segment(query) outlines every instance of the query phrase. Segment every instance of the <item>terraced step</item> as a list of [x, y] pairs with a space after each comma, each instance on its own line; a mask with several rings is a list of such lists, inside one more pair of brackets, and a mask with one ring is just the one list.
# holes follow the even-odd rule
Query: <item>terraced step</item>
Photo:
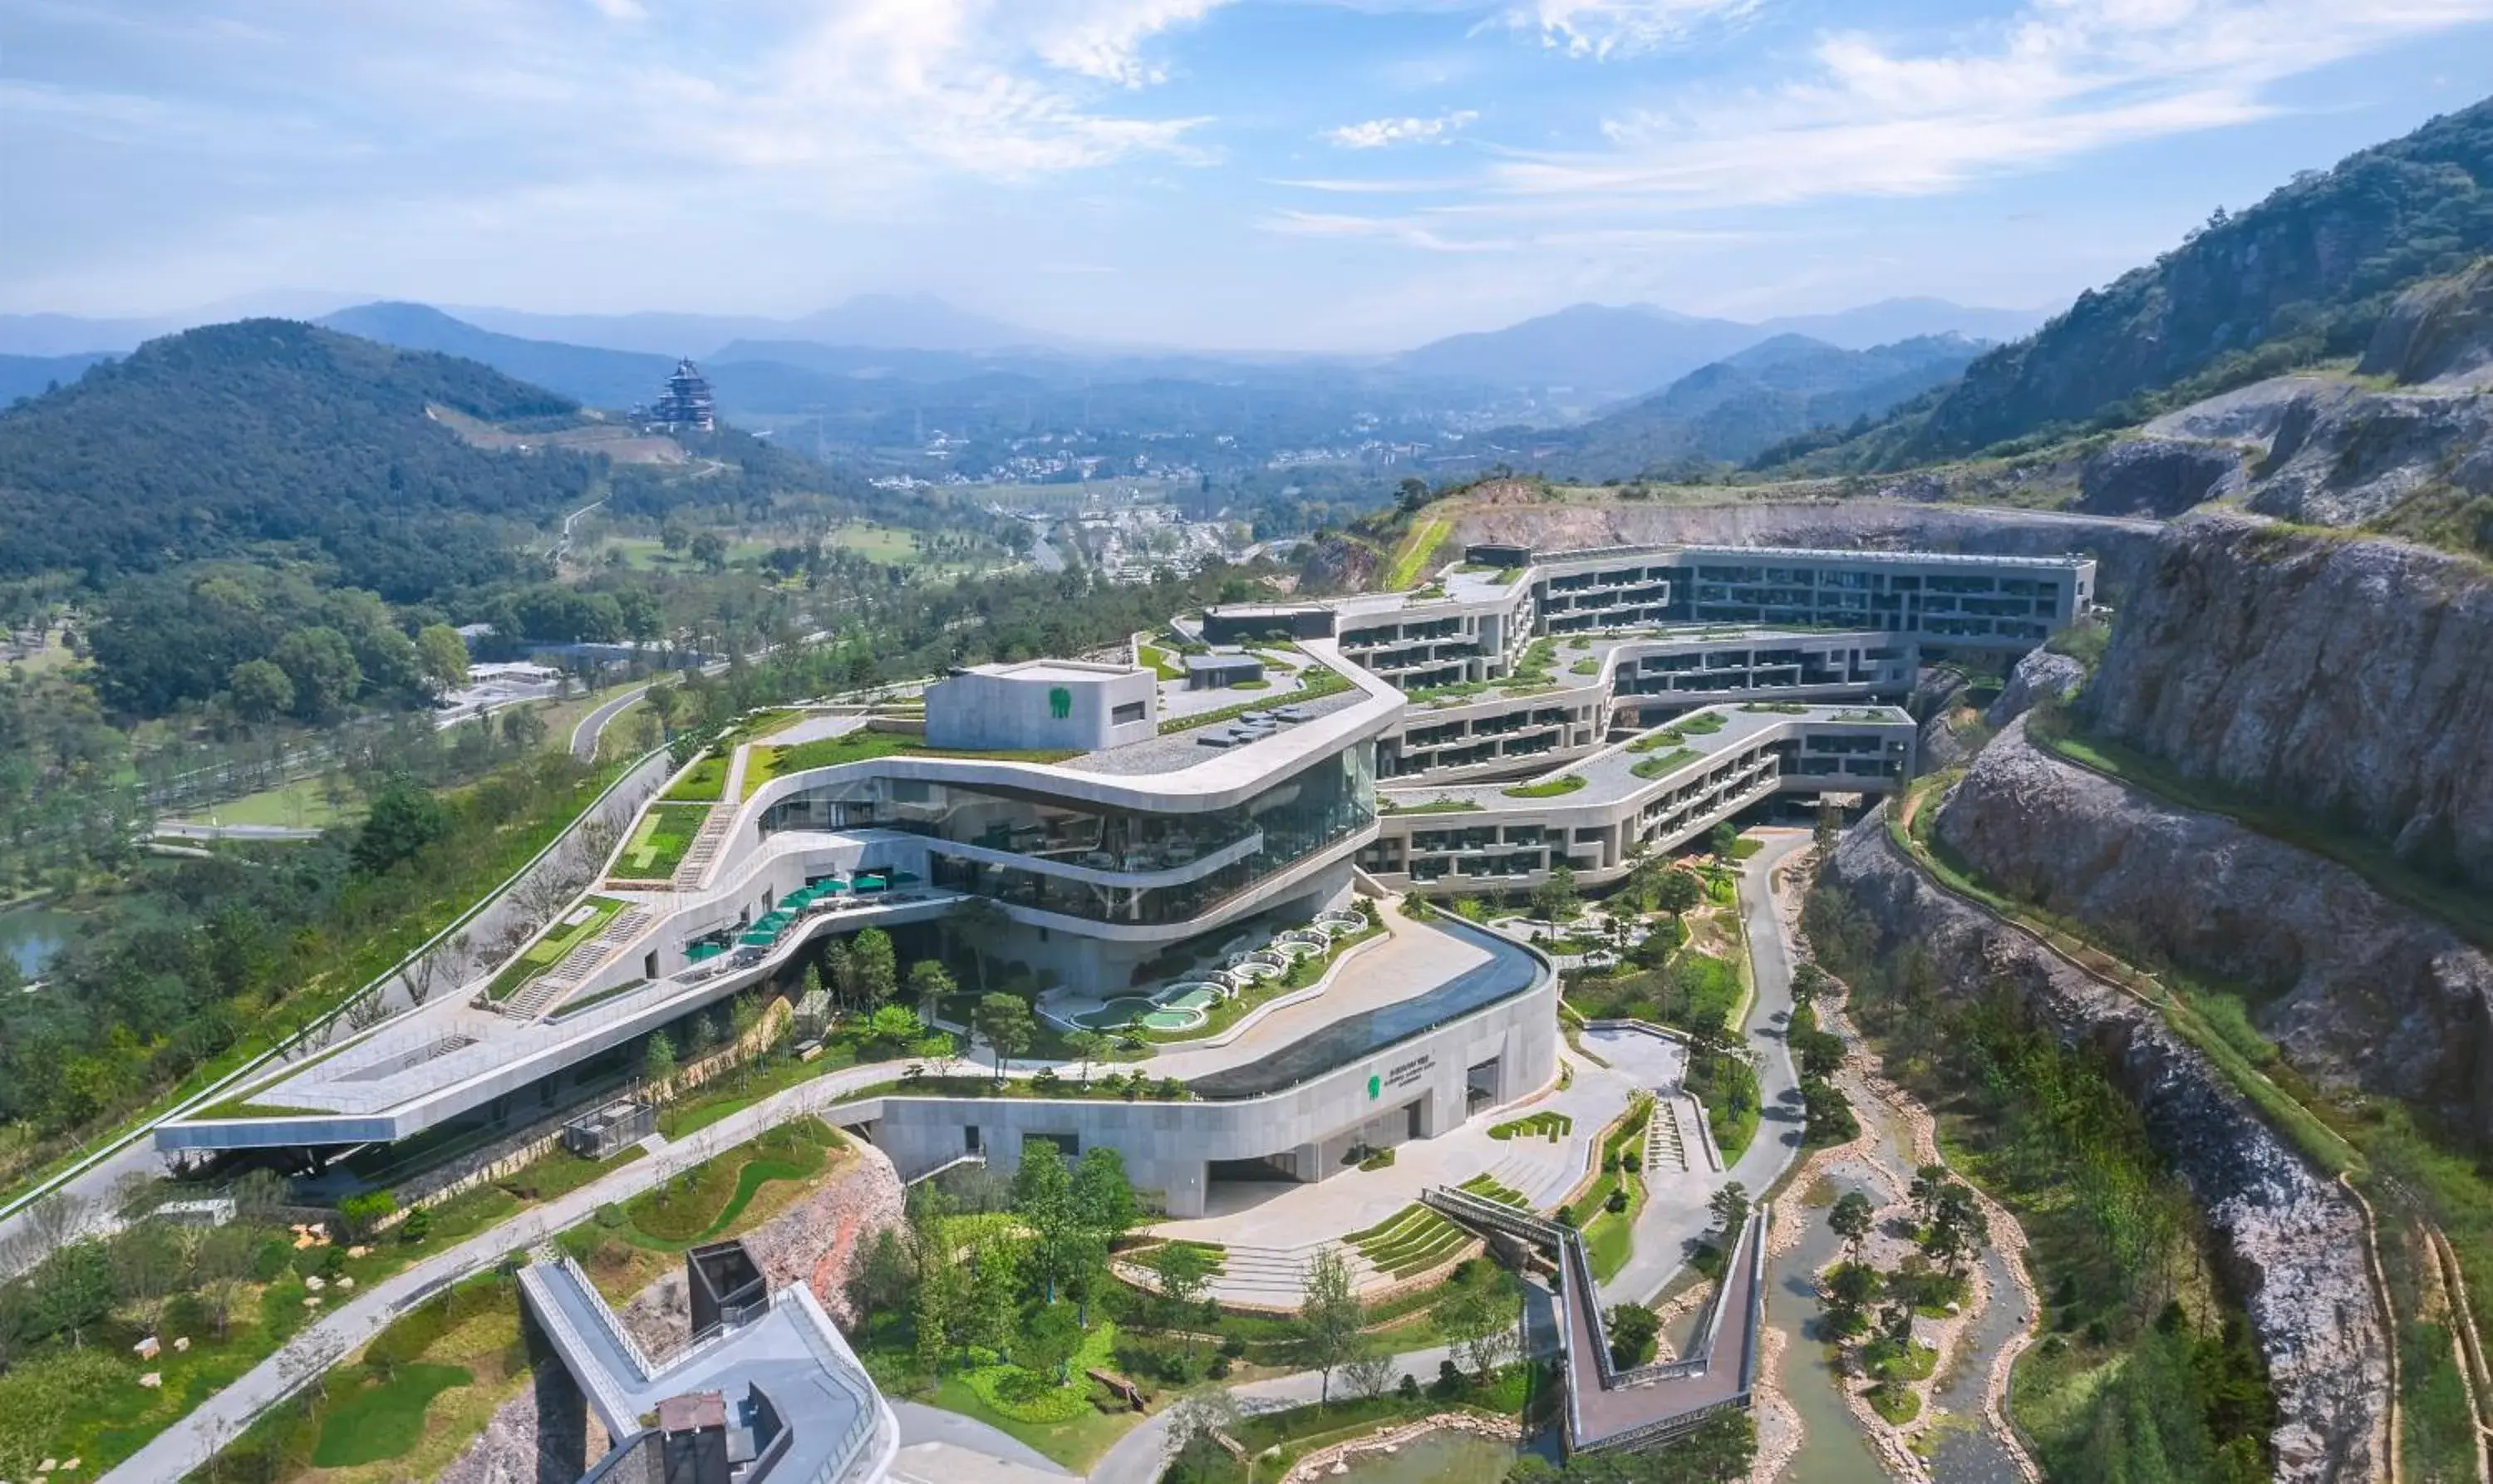
[[1645, 1166], [1648, 1173], [1684, 1172], [1689, 1169], [1688, 1155], [1679, 1125], [1674, 1097], [1665, 1097], [1657, 1107], [1656, 1115], [1648, 1119]]
[[737, 808], [733, 804], [723, 799], [712, 805], [701, 827], [688, 846], [684, 856], [674, 875], [673, 883], [679, 890], [698, 889], [710, 864], [716, 859], [724, 846]]
[[497, 1008], [505, 1015], [524, 1020], [535, 1020], [563, 1002], [603, 965], [636, 938], [654, 919], [651, 911], [634, 906], [616, 915], [598, 935], [572, 948], [560, 961], [515, 991]]

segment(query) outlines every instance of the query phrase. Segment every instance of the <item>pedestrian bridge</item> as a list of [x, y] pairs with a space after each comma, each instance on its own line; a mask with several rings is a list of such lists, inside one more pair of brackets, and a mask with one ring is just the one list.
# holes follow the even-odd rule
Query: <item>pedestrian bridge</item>
[[1601, 1298], [1579, 1232], [1570, 1227], [1447, 1186], [1423, 1192], [1422, 1202], [1472, 1230], [1494, 1232], [1551, 1251], [1559, 1275], [1566, 1447], [1570, 1453], [1637, 1449], [1667, 1442], [1692, 1430], [1717, 1411], [1747, 1408], [1752, 1400], [1762, 1321], [1764, 1245], [1770, 1212], [1761, 1202], [1731, 1245], [1726, 1271], [1687, 1357], [1621, 1370], [1614, 1365], [1604, 1322]]

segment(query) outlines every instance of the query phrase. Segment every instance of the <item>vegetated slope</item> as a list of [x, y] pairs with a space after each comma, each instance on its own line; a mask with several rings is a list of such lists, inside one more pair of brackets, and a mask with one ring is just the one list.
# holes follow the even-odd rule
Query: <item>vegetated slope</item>
[[1591, 480], [1625, 478], [1675, 466], [1749, 460], [1770, 445], [1812, 430], [1877, 416], [1960, 374], [1982, 347], [1956, 336], [1922, 337], [1867, 350], [1847, 350], [1800, 336], [1780, 336], [1692, 372], [1653, 397], [1554, 435], [1560, 450], [1540, 461], [1554, 473]]
[[69, 386], [0, 415], [0, 578], [55, 570], [81, 571], [99, 585], [109, 574], [236, 552], [261, 542], [309, 542], [338, 562], [348, 581], [401, 602], [431, 591], [486, 562], [485, 517], [533, 520], [580, 500], [600, 465], [569, 455], [514, 458], [474, 450], [426, 413], [435, 402], [492, 422], [571, 415], [573, 401], [448, 355], [404, 352], [288, 320], [246, 320], [164, 338]]
[[405, 349], [439, 352], [478, 362], [518, 379], [556, 391], [594, 407], [625, 408], [649, 402], [658, 396], [676, 362], [672, 357], [527, 339], [487, 331], [419, 303], [380, 302], [345, 309], [322, 318], [321, 326]]
[[2328, 172], [2306, 172], [2240, 214], [2216, 216], [2177, 249], [2079, 300], [2032, 337], [1984, 355], [1911, 431], [1883, 455], [1890, 461], [1913, 461], [1973, 450], [2062, 424], [2129, 424], [2152, 410], [2146, 396], [2167, 388], [2207, 393], [2327, 356], [2360, 350], [2398, 288], [2424, 277], [2453, 271], [2493, 243], [2493, 100], [2433, 120], [2410, 135], [2354, 154]]
[[2477, 555], [2493, 555], [2493, 257], [2452, 275], [2425, 280], [2400, 293], [2371, 338], [2355, 378], [2322, 371], [2272, 377], [2197, 401], [2159, 417], [2093, 453], [2083, 465], [2078, 509], [2103, 514], [2173, 516], [2213, 499], [2299, 523], [2373, 530]]

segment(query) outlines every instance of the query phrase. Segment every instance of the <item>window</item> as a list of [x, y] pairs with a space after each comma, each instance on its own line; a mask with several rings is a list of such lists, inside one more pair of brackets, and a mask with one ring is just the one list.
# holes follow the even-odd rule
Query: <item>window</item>
[[1124, 725], [1142, 722], [1146, 717], [1147, 703], [1139, 700], [1116, 705], [1111, 712], [1112, 725]]

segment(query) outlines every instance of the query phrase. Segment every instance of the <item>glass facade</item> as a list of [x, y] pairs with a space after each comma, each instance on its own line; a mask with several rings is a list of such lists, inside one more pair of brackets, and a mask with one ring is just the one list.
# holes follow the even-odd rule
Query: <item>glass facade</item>
[[1363, 743], [1302, 770], [1232, 808], [1196, 813], [1161, 813], [1121, 809], [1012, 787], [871, 776], [802, 789], [766, 811], [763, 831], [870, 829], [902, 830], [928, 838], [934, 885], [1087, 920], [1158, 925], [1180, 923], [1201, 915], [1222, 899], [1355, 833], [1376, 818], [1373, 744]]

